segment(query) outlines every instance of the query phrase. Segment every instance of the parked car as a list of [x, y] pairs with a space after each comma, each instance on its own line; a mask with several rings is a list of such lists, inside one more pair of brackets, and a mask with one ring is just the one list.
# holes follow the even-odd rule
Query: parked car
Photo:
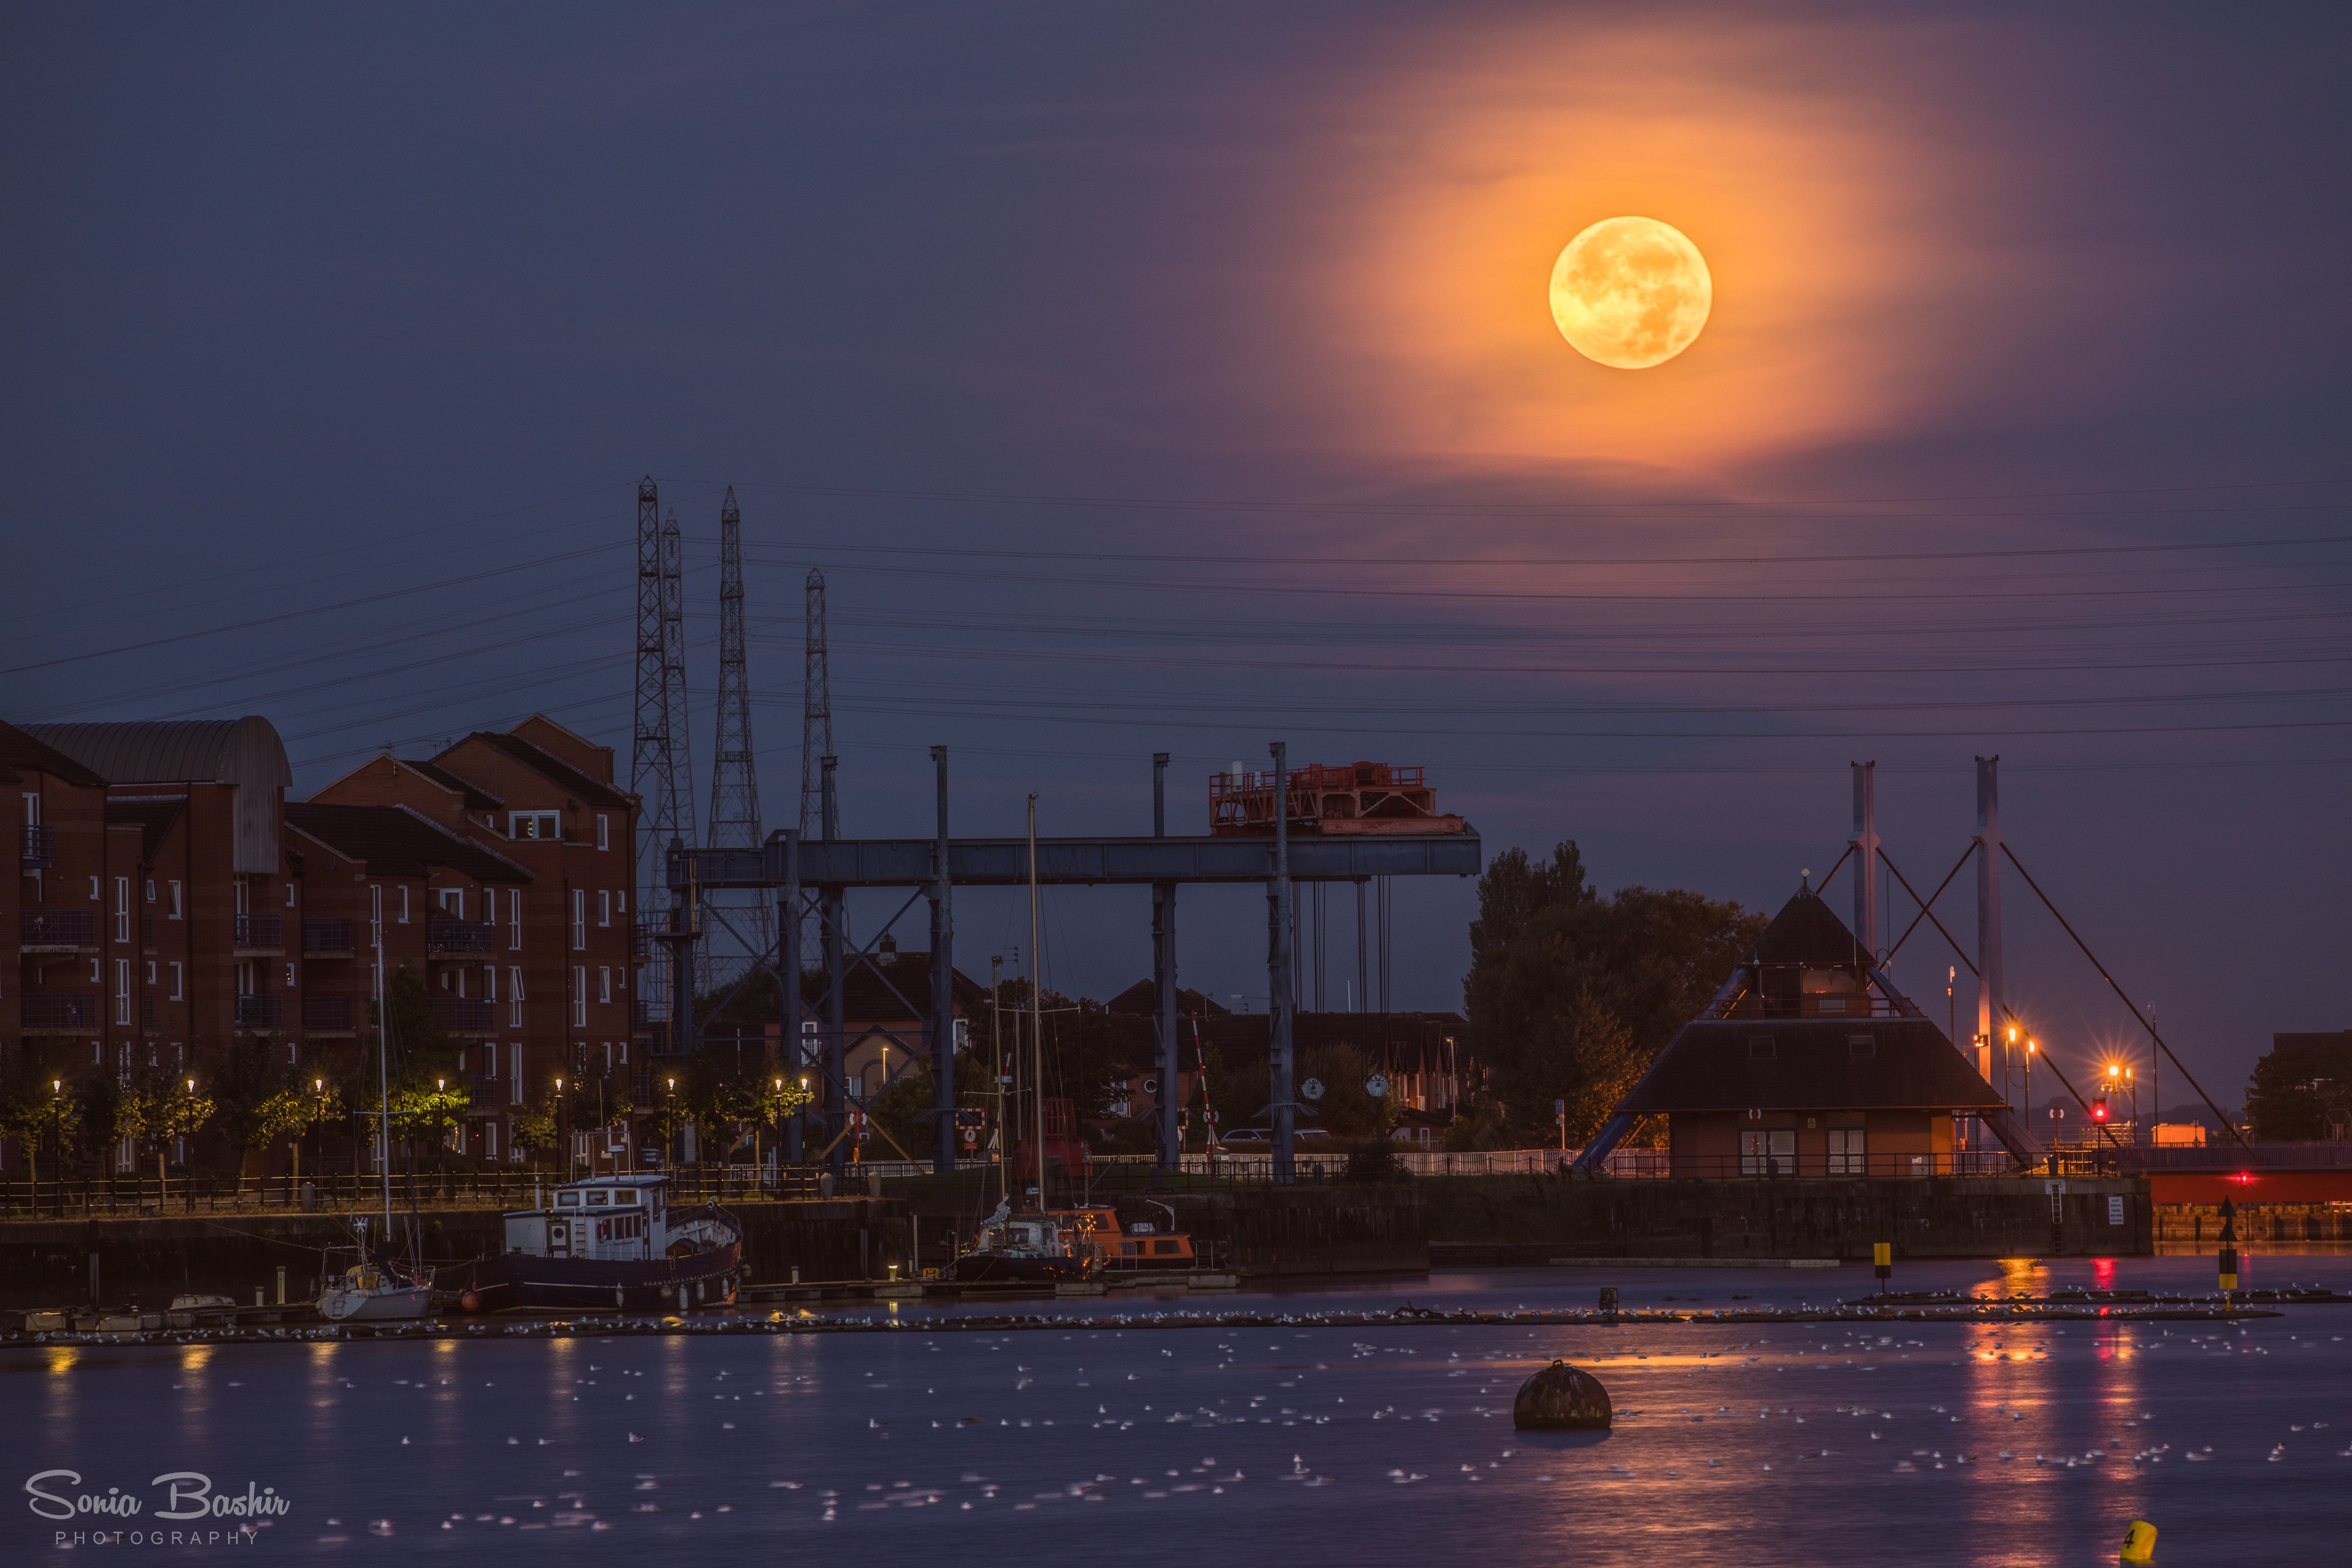
[[1223, 1134], [1219, 1141], [1225, 1147], [1246, 1150], [1271, 1149], [1273, 1134], [1271, 1129], [1257, 1127], [1234, 1128]]

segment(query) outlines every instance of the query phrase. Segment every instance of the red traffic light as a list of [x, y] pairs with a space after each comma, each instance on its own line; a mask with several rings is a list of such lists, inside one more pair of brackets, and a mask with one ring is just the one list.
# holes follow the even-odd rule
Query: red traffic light
[[2108, 1103], [2104, 1095], [2094, 1098], [2091, 1108], [2091, 1115], [2094, 1122], [2104, 1123], [2109, 1118]]

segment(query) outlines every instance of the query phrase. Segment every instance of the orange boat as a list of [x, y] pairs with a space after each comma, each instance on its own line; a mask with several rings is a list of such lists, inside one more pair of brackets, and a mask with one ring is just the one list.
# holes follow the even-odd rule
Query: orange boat
[[1051, 1211], [1053, 1217], [1078, 1239], [1093, 1247], [1100, 1269], [1107, 1272], [1146, 1270], [1192, 1270], [1198, 1264], [1190, 1235], [1174, 1230], [1163, 1231], [1148, 1222], [1138, 1222], [1131, 1230], [1122, 1228], [1115, 1208], [1107, 1205]]

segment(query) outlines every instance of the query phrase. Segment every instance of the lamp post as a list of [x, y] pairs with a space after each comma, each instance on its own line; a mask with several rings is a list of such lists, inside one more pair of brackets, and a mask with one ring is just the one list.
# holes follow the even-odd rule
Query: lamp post
[[2024, 1073], [2025, 1099], [2025, 1110], [2029, 1118], [2032, 1111], [2031, 1076], [2033, 1061], [2038, 1052], [2038, 1041], [2029, 1036], [2026, 1045]]
[[61, 1218], [64, 1180], [62, 1133], [64, 1115], [61, 1078], [53, 1081], [52, 1114], [56, 1162], [53, 1214]]
[[558, 1076], [554, 1081], [558, 1102], [557, 1113], [559, 1145], [562, 1154], [563, 1179], [569, 1181], [572, 1173], [570, 1129], [564, 1078]]
[[677, 1131], [676, 1123], [675, 1092], [676, 1082], [674, 1076], [666, 1077], [666, 1098], [667, 1109], [666, 1119], [671, 1129], [665, 1140], [665, 1156], [674, 1169], [677, 1162], [676, 1145]]

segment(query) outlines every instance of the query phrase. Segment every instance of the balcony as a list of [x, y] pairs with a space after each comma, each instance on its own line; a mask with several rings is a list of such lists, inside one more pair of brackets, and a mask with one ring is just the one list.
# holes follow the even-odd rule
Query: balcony
[[467, 920], [444, 915], [435, 915], [427, 921], [426, 944], [428, 954], [487, 954], [493, 951], [494, 926], [490, 922]]
[[100, 998], [96, 992], [27, 992], [21, 997], [22, 1027], [26, 1033], [76, 1030], [96, 1027], [100, 1013]]
[[433, 1018], [443, 1029], [458, 1033], [488, 1033], [495, 1031], [495, 1004], [488, 999], [436, 996], [427, 998]]
[[302, 998], [301, 1018], [304, 1030], [319, 1032], [346, 1032], [354, 1030], [354, 998], [348, 994], [305, 994]]
[[301, 922], [302, 952], [308, 956], [349, 956], [353, 952], [353, 922], [348, 917], [305, 917]]
[[281, 950], [283, 942], [283, 916], [275, 913], [262, 914], [243, 914], [234, 916], [234, 946], [238, 949], [258, 949]]
[[20, 827], [20, 869], [26, 872], [45, 870], [52, 866], [54, 855], [54, 830], [46, 824], [25, 824]]
[[20, 912], [20, 942], [26, 950], [73, 950], [96, 946], [97, 917], [95, 912], [33, 908]]
[[284, 1011], [284, 998], [277, 994], [237, 995], [234, 999], [234, 1027], [242, 1030], [276, 1030], [282, 1025]]

